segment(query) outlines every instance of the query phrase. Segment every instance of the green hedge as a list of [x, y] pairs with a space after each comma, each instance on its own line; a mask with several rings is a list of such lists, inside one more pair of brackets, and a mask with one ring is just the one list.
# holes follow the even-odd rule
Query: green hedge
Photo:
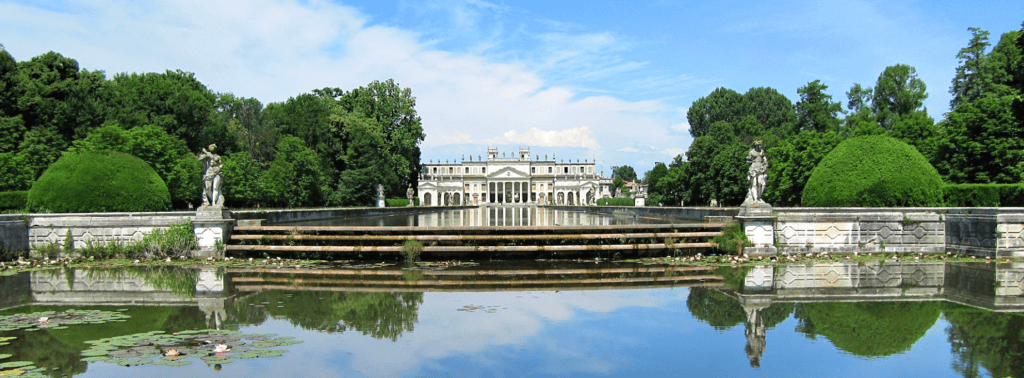
[[[385, 199], [386, 207], [406, 207], [408, 204], [408, 199], [404, 198], [394, 198], [392, 199]], [[419, 206], [419, 198], [415, 197], [413, 198], [414, 206]]]
[[943, 184], [938, 172], [915, 148], [893, 138], [880, 135], [872, 135], [847, 139], [826, 155], [813, 171], [802, 193], [802, 205], [812, 207], [889, 207], [912, 206], [943, 206]]
[[628, 206], [630, 207], [635, 206], [635, 198], [604, 198], [596, 200], [599, 206]]
[[7, 192], [0, 192], [0, 210], [21, 210], [26, 208], [27, 200], [27, 191], [9, 191]]
[[943, 191], [945, 206], [956, 207], [1019, 207], [1024, 206], [1024, 185], [1020, 184], [949, 184], [944, 186]]
[[166, 185], [153, 168], [143, 160], [128, 154], [117, 152], [83, 152], [66, 154], [47, 168], [40, 178], [34, 183], [28, 193], [28, 207], [29, 211], [48, 212], [127, 212], [168, 210], [170, 206], [170, 195]]

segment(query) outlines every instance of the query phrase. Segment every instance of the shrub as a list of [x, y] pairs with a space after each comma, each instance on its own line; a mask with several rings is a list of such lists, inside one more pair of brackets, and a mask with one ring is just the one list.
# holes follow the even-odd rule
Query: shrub
[[750, 244], [749, 240], [745, 234], [744, 228], [742, 222], [731, 222], [722, 229], [722, 235], [714, 237], [711, 241], [718, 244], [718, 249], [728, 253], [740, 254], [745, 246]]
[[1008, 207], [1024, 207], [1024, 185], [1018, 184], [1004, 184], [998, 185], [999, 191], [999, 206]]
[[31, 211], [48, 212], [122, 212], [167, 210], [170, 206], [170, 196], [166, 185], [156, 172], [144, 161], [128, 154], [117, 152], [84, 152], [67, 154], [51, 165], [32, 186], [28, 193], [28, 207]]
[[401, 254], [405, 257], [407, 262], [413, 262], [417, 261], [424, 248], [424, 246], [419, 241], [410, 239], [411, 240], [406, 240], [401, 249]]
[[133, 247], [134, 257], [176, 257], [185, 256], [197, 248], [197, 241], [195, 236], [193, 224], [187, 220], [181, 223], [172, 224], [167, 230], [157, 229], [146, 235], [138, 243], [137, 251]]
[[990, 184], [951, 184], [943, 187], [943, 192], [944, 202], [946, 206], [957, 207], [993, 207], [1000, 206], [1000, 191], [998, 185]]
[[[386, 207], [406, 207], [408, 203], [408, 199], [404, 198], [395, 198], [393, 199], [385, 199]], [[413, 198], [414, 206], [419, 207], [419, 198], [415, 197]]]
[[26, 191], [8, 191], [6, 192], [0, 192], [0, 210], [22, 210], [26, 208], [28, 192]]
[[597, 200], [598, 206], [626, 206], [630, 207], [635, 206], [635, 198], [603, 198]]
[[823, 207], [877, 207], [900, 206], [943, 206], [943, 182], [938, 172], [915, 148], [890, 137], [878, 135], [871, 135], [852, 138], [842, 142], [819, 163], [812, 173], [802, 193], [802, 206]]

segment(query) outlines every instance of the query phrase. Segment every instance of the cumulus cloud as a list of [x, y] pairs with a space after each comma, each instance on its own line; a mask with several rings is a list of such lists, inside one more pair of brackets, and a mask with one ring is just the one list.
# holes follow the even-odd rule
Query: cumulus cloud
[[267, 104], [323, 87], [355, 88], [376, 80], [394, 79], [401, 86], [411, 88], [427, 136], [423, 146], [423, 158], [447, 158], [444, 146], [456, 144], [518, 144], [543, 147], [587, 148], [592, 156], [615, 165], [626, 163], [622, 147], [655, 143], [661, 150], [683, 144], [686, 137], [673, 133], [669, 126], [680, 121], [676, 110], [659, 100], [625, 100], [609, 95], [582, 95], [575, 87], [551, 84], [541, 77], [570, 77], [574, 75], [602, 75], [643, 66], [643, 62], [617, 61], [604, 66], [590, 64], [629, 45], [607, 31], [545, 34], [542, 50], [572, 43], [588, 60], [582, 61], [577, 57], [552, 58], [542, 53], [533, 61], [499, 61], [470, 52], [451, 52], [435, 47], [414, 31], [374, 23], [371, 18], [350, 7], [331, 2], [280, 0], [186, 2], [166, 1], [108, 3], [101, 0], [83, 0], [74, 9], [53, 9], [34, 4], [0, 3], [0, 25], [4, 25], [4, 46], [20, 61], [53, 50], [78, 60], [82, 68], [106, 70], [108, 76], [120, 72], [162, 72], [170, 68], [192, 72], [213, 91], [257, 98]]

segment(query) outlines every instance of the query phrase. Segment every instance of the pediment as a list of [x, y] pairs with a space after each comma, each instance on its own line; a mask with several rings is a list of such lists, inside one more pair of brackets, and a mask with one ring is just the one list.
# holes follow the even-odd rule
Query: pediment
[[487, 179], [499, 179], [503, 178], [508, 179], [508, 178], [519, 179], [525, 179], [530, 178], [528, 174], [512, 167], [506, 167], [501, 169], [487, 175]]

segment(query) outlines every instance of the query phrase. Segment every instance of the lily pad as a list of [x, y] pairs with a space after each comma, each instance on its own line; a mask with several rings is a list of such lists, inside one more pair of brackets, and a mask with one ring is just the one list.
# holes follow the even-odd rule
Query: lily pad
[[32, 362], [22, 361], [14, 361], [10, 362], [0, 363], [0, 369], [16, 368], [20, 368], [28, 366], [32, 366], [33, 364]]
[[173, 367], [190, 365], [192, 361], [186, 360], [177, 360], [164, 359], [153, 362], [152, 365], [169, 366], [175, 366]]
[[[151, 363], [155, 365], [168, 366], [183, 366], [191, 363], [190, 359], [199, 359], [209, 364], [224, 364], [232, 362], [236, 359], [269, 358], [282, 356], [287, 350], [266, 348], [302, 343], [292, 337], [279, 337], [273, 334], [243, 334], [236, 331], [214, 330], [195, 330], [167, 334], [160, 331], [120, 336], [87, 342], [91, 347], [82, 353], [86, 361], [115, 363], [125, 366], [131, 366]], [[163, 356], [172, 348], [177, 351], [178, 355], [167, 357]], [[222, 346], [227, 347], [227, 352], [217, 352]]]

